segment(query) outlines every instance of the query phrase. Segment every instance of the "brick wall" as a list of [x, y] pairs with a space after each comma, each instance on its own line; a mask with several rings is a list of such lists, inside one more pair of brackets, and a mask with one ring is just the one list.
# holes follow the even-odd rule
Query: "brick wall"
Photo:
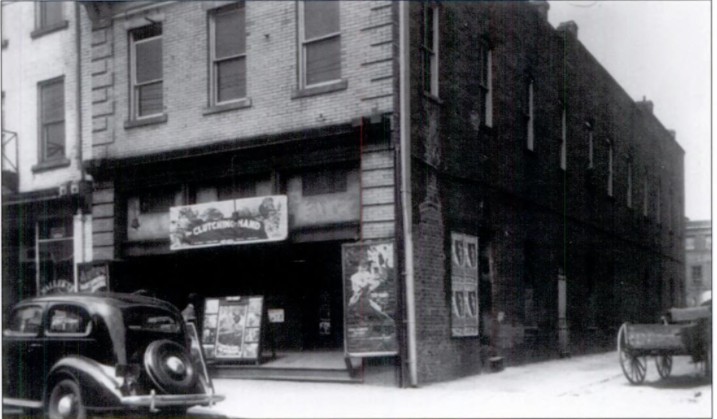
[[[319, 95], [292, 99], [292, 93], [297, 87], [297, 14], [295, 2], [246, 2], [247, 97], [252, 101], [248, 108], [203, 115], [208, 103], [207, 12], [200, 2], [182, 2], [147, 11], [127, 11], [128, 17], [117, 16], [108, 27], [92, 30], [91, 43], [92, 98], [93, 158], [114, 158], [140, 155], [258, 136], [346, 123], [360, 115], [381, 114], [392, 110], [393, 69], [392, 50], [392, 9], [387, 1], [342, 2], [340, 12], [341, 31], [342, 77], [348, 81], [346, 89]], [[161, 15], [164, 77], [164, 104], [168, 122], [142, 127], [124, 129], [124, 123], [128, 118], [128, 37], [125, 23], [142, 17], [144, 13]], [[124, 5], [117, 5], [116, 12], [122, 12]]]
[[[572, 352], [586, 352], [612, 344], [617, 326], [624, 320], [654, 322], [662, 308], [678, 303], [682, 293], [679, 269], [683, 259], [677, 246], [682, 241], [683, 187], [682, 162], [684, 151], [644, 104], [635, 103], [572, 34], [553, 29], [531, 4], [519, 2], [469, 3], [444, 2], [440, 7], [439, 102], [421, 94], [421, 3], [411, 6], [412, 42], [412, 129], [414, 230], [417, 234], [416, 265], [420, 376], [425, 381], [440, 380], [478, 370], [487, 353], [507, 356], [508, 363], [557, 356], [557, 276], [561, 269], [567, 277], [567, 314]], [[481, 339], [450, 338], [449, 265], [442, 262], [448, 250], [447, 238], [451, 231], [478, 235], [486, 266], [480, 270], [490, 296], [481, 295]], [[472, 115], [478, 111], [476, 43], [486, 38], [492, 49], [493, 127], [476, 124]], [[529, 76], [534, 80], [535, 149], [526, 150], [525, 94]], [[567, 170], [560, 169], [561, 116], [565, 106], [567, 119]], [[607, 196], [607, 139], [614, 147], [614, 196]], [[537, 327], [526, 328], [525, 297], [527, 288], [533, 289]], [[594, 169], [588, 170], [586, 121], [591, 120], [594, 127]], [[633, 163], [632, 208], [626, 206], [628, 160]], [[643, 179], [648, 176], [648, 216], [642, 215]], [[525, 253], [526, 246], [533, 246], [531, 261]], [[420, 211], [431, 201], [430, 211]]]

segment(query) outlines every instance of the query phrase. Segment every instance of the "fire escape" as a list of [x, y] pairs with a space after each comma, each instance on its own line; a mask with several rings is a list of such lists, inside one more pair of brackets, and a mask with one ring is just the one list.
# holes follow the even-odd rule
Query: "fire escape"
[[19, 184], [18, 169], [18, 136], [16, 132], [6, 130], [2, 129], [2, 148], [1, 152], [2, 156], [2, 195], [17, 193]]

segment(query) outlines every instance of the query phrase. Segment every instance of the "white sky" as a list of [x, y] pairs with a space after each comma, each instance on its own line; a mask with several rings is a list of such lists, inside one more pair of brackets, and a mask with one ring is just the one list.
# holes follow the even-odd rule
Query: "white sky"
[[578, 38], [635, 101], [645, 96], [654, 103], [654, 113], [666, 128], [676, 130], [678, 142], [685, 151], [685, 215], [692, 220], [711, 219], [711, 73], [710, 2], [685, 0], [649, 1], [598, 1], [554, 0], [550, 2], [549, 21], [555, 28], [560, 22], [572, 20], [578, 24]]

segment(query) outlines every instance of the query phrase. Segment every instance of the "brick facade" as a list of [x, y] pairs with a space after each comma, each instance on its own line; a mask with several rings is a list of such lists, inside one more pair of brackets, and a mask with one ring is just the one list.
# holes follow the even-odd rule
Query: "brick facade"
[[[615, 331], [622, 321], [656, 321], [661, 309], [682, 303], [680, 247], [683, 230], [683, 154], [671, 133], [652, 115], [649, 102], [634, 102], [569, 31], [553, 29], [534, 5], [522, 2], [492, 3], [444, 3], [440, 5], [439, 101], [421, 93], [422, 4], [411, 4], [412, 129], [414, 232], [417, 238], [416, 264], [419, 364], [419, 381], [441, 380], [477, 371], [488, 355], [506, 356], [508, 364], [558, 355], [557, 276], [563, 271], [567, 278], [567, 317], [571, 353], [589, 352], [613, 343]], [[451, 231], [478, 235], [481, 251], [481, 338], [450, 338], [450, 264], [446, 262]], [[493, 122], [491, 127], [474, 120], [478, 109], [478, 43], [484, 39], [490, 47], [492, 56]], [[531, 78], [534, 86], [535, 149], [526, 149], [526, 85]], [[560, 168], [561, 120], [563, 105], [566, 110], [567, 140], [567, 169]], [[607, 195], [607, 139], [613, 144], [614, 168], [613, 197]], [[592, 123], [594, 140], [594, 168], [588, 169], [586, 120]], [[626, 205], [628, 161], [632, 164], [632, 209]], [[534, 311], [526, 313], [527, 289], [532, 291]], [[647, 216], [643, 212], [645, 175], [648, 189]]]

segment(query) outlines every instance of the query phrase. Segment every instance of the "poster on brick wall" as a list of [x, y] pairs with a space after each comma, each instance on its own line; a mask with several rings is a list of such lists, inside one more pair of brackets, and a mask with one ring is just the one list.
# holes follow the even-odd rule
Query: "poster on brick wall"
[[479, 328], [478, 275], [478, 237], [454, 232], [451, 235], [451, 331], [452, 337], [477, 337]]
[[397, 288], [394, 258], [394, 245], [392, 240], [372, 243], [346, 244], [342, 246], [342, 256], [344, 292], [345, 351], [348, 356], [360, 357], [394, 355], [398, 353], [398, 347], [396, 319], [397, 307]]

